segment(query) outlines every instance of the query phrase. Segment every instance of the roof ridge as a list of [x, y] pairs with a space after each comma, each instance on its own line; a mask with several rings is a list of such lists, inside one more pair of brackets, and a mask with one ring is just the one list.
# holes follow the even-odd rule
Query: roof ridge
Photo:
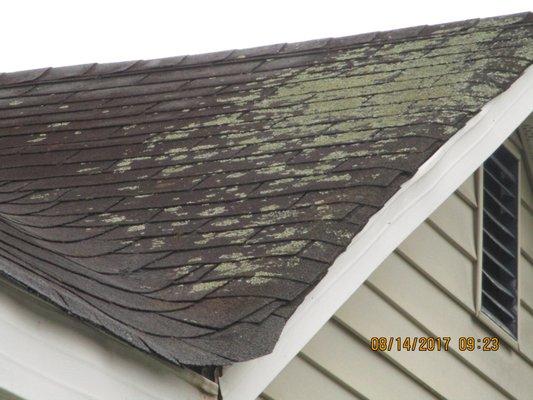
[[105, 76], [115, 76], [135, 72], [162, 71], [170, 69], [227, 62], [239, 62], [245, 60], [252, 60], [259, 57], [287, 55], [334, 49], [338, 49], [372, 43], [389, 42], [393, 43], [416, 37], [425, 37], [436, 36], [451, 29], [462, 31], [481, 25], [487, 27], [492, 27], [496, 21], [501, 21], [503, 25], [516, 25], [524, 23], [533, 22], [533, 12], [528, 12], [478, 19], [470, 19], [461, 21], [401, 28], [383, 31], [378, 31], [334, 38], [318, 39], [289, 43], [281, 43], [243, 49], [226, 50], [192, 55], [175, 56], [149, 60], [135, 60], [120, 62], [83, 64], [60, 67], [51, 67], [12, 72], [0, 73], [0, 87], [13, 87], [21, 85], [79, 79], [88, 79]]

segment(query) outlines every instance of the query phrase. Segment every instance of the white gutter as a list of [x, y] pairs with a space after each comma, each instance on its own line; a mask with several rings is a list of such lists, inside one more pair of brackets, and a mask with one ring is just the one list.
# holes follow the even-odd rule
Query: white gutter
[[344, 253], [337, 258], [324, 278], [310, 293], [288, 321], [273, 352], [267, 356], [226, 367], [219, 382], [224, 400], [252, 400], [256, 398], [353, 293], [400, 243], [412, 232], [476, 170], [533, 111], [533, 66], [530, 66], [510, 88], [486, 104], [479, 113], [441, 147], [417, 172], [370, 220], [364, 229], [353, 240]]

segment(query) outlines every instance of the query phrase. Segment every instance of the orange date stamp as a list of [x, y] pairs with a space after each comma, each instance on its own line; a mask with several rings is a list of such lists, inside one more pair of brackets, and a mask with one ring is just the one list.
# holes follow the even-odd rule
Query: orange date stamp
[[[385, 352], [386, 351], [418, 351], [422, 352], [433, 351], [450, 351], [450, 346], [454, 344], [451, 337], [414, 337], [372, 337], [370, 341], [370, 349], [373, 351]], [[497, 337], [481, 337], [481, 338], [461, 336], [457, 340], [457, 346], [454, 348], [462, 352], [467, 351], [471, 352], [476, 351], [498, 351], [500, 348], [500, 339]]]

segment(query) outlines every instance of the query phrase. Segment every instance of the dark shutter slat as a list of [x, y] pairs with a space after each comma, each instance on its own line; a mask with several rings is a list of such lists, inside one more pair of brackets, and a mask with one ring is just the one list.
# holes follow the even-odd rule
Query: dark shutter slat
[[[483, 252], [483, 256], [488, 258], [491, 262], [499, 268], [506, 274], [511, 278], [515, 278], [515, 275], [506, 267], [495, 257], [487, 250], [485, 249]], [[485, 263], [484, 266], [486, 265]]]
[[503, 250], [509, 257], [514, 259], [515, 258], [515, 254], [513, 253], [503, 244], [496, 238], [494, 236], [492, 233], [485, 229], [484, 228], [483, 232], [490, 237], [491, 240], [497, 245], [499, 249]]
[[488, 209], [484, 209], [484, 214], [489, 217], [494, 224], [500, 229], [500, 231], [506, 234], [512, 239], [516, 239], [516, 237], [511, 230], [507, 227], [495, 216], [494, 215], [492, 211]]
[[514, 321], [516, 317], [513, 313], [505, 307], [500, 304], [496, 299], [485, 291], [482, 291], [482, 295], [487, 297], [496, 308], [498, 311], [498, 313], [501, 313], [505, 315], [510, 321]]
[[495, 288], [504, 293], [511, 299], [516, 299], [515, 295], [512, 290], [512, 288], [508, 288], [495, 278], [492, 277], [488, 271], [484, 270], [483, 272], [483, 276], [491, 282]]
[[490, 197], [492, 201], [496, 203], [499, 207], [511, 217], [514, 218], [516, 218], [516, 214], [514, 213], [505, 206], [497, 197], [497, 196], [492, 193], [486, 188], [484, 189], [484, 193]]
[[517, 183], [516, 182], [516, 178], [510, 170], [499, 160], [495, 157], [491, 157], [490, 161], [488, 162], [492, 162], [497, 165], [497, 166], [502, 173], [506, 175], [507, 178], [511, 180], [511, 182]]
[[513, 198], [515, 198], [515, 196], [511, 190], [509, 190], [505, 183], [501, 182], [496, 176], [487, 169], [484, 170], [485, 174], [492, 178], [495, 183], [503, 190], [507, 193], [507, 195]]

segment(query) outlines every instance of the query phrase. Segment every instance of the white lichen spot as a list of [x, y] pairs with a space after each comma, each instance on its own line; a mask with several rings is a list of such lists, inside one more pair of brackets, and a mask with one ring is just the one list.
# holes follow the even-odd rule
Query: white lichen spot
[[220, 207], [215, 207], [211, 209], [206, 210], [199, 213], [200, 216], [207, 217], [213, 216], [221, 214], [226, 211], [226, 207], [222, 206], [218, 206]]
[[71, 123], [69, 122], [57, 122], [59, 123], [55, 123], [48, 125], [48, 128], [54, 128], [58, 127], [67, 126]]
[[130, 190], [133, 191], [139, 189], [139, 186], [137, 185], [133, 186], [127, 186], [121, 187], [116, 190], [120, 191]]
[[305, 241], [292, 241], [287, 243], [286, 243], [276, 246], [272, 248], [271, 253], [277, 255], [289, 254], [293, 254], [301, 250], [307, 242]]
[[187, 156], [186, 154], [182, 154], [182, 155], [173, 156], [171, 159], [174, 161], [180, 161], [188, 157]]
[[159, 249], [165, 244], [165, 241], [161, 239], [157, 238], [152, 240], [151, 247], [152, 250]]
[[180, 221], [172, 222], [171, 225], [173, 227], [185, 226], [186, 225], [191, 221], [187, 220], [184, 220], [186, 221]]
[[189, 165], [185, 165], [181, 166], [174, 166], [168, 167], [163, 169], [161, 173], [165, 176], [173, 175], [191, 168], [191, 166]]
[[177, 148], [172, 148], [166, 151], [165, 154], [172, 156], [178, 153], [188, 152], [190, 150], [185, 147], [180, 148], [176, 147]]
[[164, 135], [162, 139], [158, 139], [161, 140], [169, 141], [176, 140], [186, 138], [190, 136], [190, 133], [186, 131], [182, 132], [172, 132]]
[[283, 149], [286, 145], [286, 143], [284, 142], [273, 142], [258, 147], [258, 152], [274, 151]]
[[118, 173], [122, 173], [127, 171], [131, 169], [131, 167], [132, 159], [126, 159], [116, 164], [116, 169], [115, 167], [114, 172]]
[[225, 227], [236, 224], [240, 222], [240, 220], [236, 218], [228, 218], [221, 221], [217, 221], [213, 223], [214, 226], [221, 227]]
[[122, 215], [114, 215], [105, 213], [107, 214], [101, 214], [102, 220], [103, 222], [112, 224], [116, 224], [122, 222], [126, 220], [126, 217]]
[[14, 100], [10, 102], [9, 101], [9, 106], [16, 106], [24, 103], [23, 102], [22, 100]]
[[128, 227], [127, 232], [141, 232], [145, 230], [145, 225], [141, 225], [143, 224], [139, 225], [135, 225]]
[[222, 286], [227, 282], [225, 281], [209, 281], [211, 282], [206, 282], [198, 283], [194, 284], [190, 289], [190, 293], [208, 292], [216, 289]]
[[132, 165], [135, 162], [141, 161], [148, 160], [151, 158], [149, 157], [137, 157], [135, 158], [131, 158], [125, 159], [119, 162], [115, 165], [114, 172], [119, 173], [123, 173], [132, 169]]
[[28, 140], [28, 142], [35, 143], [37, 143], [45, 140], [47, 136], [46, 134], [39, 134], [36, 139]]
[[63, 105], [59, 106], [59, 109], [68, 109], [69, 107], [69, 105]]
[[263, 212], [267, 212], [274, 211], [280, 208], [278, 205], [274, 204], [266, 206], [260, 208], [260, 211]]
[[287, 227], [281, 232], [279, 232], [273, 235], [273, 238], [278, 239], [286, 239], [290, 237], [294, 237], [294, 236], [298, 231], [296, 228], [292, 227]]
[[245, 281], [249, 283], [252, 285], [260, 285], [265, 284], [271, 281], [272, 281], [272, 279], [267, 277], [255, 276], [253, 277], [248, 279]]
[[195, 244], [200, 245], [204, 245], [216, 239], [230, 239], [230, 243], [238, 243], [242, 242], [252, 234], [254, 233], [254, 229], [246, 229], [215, 233], [211, 232], [212, 233], [207, 233], [202, 235], [202, 239], [195, 241]]
[[173, 269], [173, 270], [175, 273], [175, 277], [178, 278], [183, 276], [186, 275], [194, 270], [198, 266], [191, 265], [187, 265], [185, 266], [181, 266]]
[[246, 173], [244, 172], [238, 172], [227, 175], [228, 180], [229, 179], [237, 179], [242, 177], [246, 175]]
[[242, 253], [234, 252], [235, 253], [225, 254], [221, 255], [220, 258], [221, 260], [225, 259], [226, 260], [238, 260], [243, 258], [246, 256]]
[[43, 193], [45, 194], [34, 194], [29, 197], [29, 199], [34, 200], [42, 200], [48, 197], [48, 193]]
[[234, 273], [235, 272], [246, 272], [253, 269], [253, 268], [252, 264], [248, 261], [243, 261], [245, 262], [239, 263], [226, 262], [218, 265], [215, 270], [218, 274], [225, 274], [230, 275]]
[[76, 172], [80, 173], [89, 173], [96, 172], [100, 171], [100, 167], [90, 167], [82, 169], [81, 169]]
[[195, 152], [198, 151], [202, 151], [214, 148], [216, 148], [216, 145], [212, 144], [211, 145], [207, 144], [209, 145], [201, 145], [193, 147], [193, 148], [190, 150]]

